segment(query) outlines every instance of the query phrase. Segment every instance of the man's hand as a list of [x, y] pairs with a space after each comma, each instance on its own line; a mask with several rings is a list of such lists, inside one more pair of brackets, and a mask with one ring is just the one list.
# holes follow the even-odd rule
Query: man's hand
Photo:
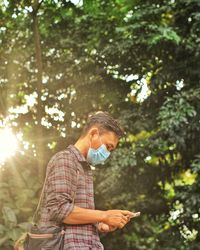
[[74, 225], [79, 224], [93, 224], [102, 222], [114, 228], [123, 228], [130, 219], [135, 216], [135, 213], [131, 212], [127, 210], [108, 210], [106, 211], [98, 210], [81, 208], [74, 205], [73, 209], [70, 214], [65, 217], [62, 223]]
[[134, 213], [127, 210], [108, 210], [104, 212], [104, 215], [102, 219], [102, 222], [113, 228], [120, 228], [120, 229], [124, 227], [130, 220], [130, 219], [134, 217]]
[[102, 222], [100, 222], [99, 224], [98, 222], [97, 228], [100, 232], [105, 233], [112, 232], [116, 230], [118, 228], [116, 227], [110, 226]]

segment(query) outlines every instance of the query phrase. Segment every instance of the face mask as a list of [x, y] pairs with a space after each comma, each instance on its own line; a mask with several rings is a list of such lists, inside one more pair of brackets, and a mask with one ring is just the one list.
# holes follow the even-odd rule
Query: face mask
[[[88, 162], [92, 164], [92, 165], [103, 164], [105, 160], [109, 157], [110, 153], [107, 149], [105, 145], [106, 144], [102, 144], [99, 148], [95, 149], [91, 148], [91, 144], [89, 149], [88, 151], [87, 158]], [[100, 139], [101, 141], [101, 138]]]

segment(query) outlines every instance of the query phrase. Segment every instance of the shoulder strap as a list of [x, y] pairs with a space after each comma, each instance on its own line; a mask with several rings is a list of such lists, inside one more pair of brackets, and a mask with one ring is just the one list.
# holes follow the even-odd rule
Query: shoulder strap
[[44, 195], [44, 191], [47, 180], [47, 175], [48, 177], [47, 172], [46, 174], [43, 186], [39, 200], [38, 204], [37, 205], [36, 209], [32, 218], [32, 222], [35, 223], [36, 223], [37, 217], [40, 207], [42, 199]]

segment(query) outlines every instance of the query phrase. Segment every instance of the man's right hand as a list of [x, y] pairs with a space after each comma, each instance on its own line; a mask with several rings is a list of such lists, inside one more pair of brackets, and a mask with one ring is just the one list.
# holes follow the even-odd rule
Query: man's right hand
[[106, 211], [105, 211], [103, 216], [102, 221], [103, 222], [108, 225], [112, 227], [116, 227], [121, 229], [122, 228], [131, 220], [129, 219], [134, 217], [134, 213], [127, 210], [108, 210]]

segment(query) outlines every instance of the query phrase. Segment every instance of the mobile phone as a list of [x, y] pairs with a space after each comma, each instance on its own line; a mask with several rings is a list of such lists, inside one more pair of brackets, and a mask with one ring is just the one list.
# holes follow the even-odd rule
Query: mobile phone
[[134, 212], [134, 217], [136, 217], [140, 216], [141, 212]]

